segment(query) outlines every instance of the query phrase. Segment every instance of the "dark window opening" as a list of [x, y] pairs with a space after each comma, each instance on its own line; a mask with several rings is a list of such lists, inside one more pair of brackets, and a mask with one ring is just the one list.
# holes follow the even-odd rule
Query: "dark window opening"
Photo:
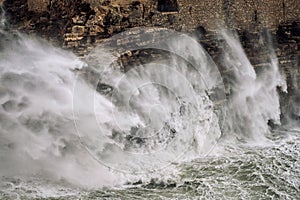
[[158, 0], [158, 11], [163, 12], [176, 12], [180, 9], [179, 8], [177, 0]]

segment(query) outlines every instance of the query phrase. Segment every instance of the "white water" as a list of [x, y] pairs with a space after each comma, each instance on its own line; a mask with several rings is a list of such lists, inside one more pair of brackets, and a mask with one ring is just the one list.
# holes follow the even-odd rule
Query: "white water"
[[225, 133], [230, 133], [229, 137], [233, 135], [242, 140], [246, 140], [246, 142], [253, 141], [257, 144], [266, 142], [265, 137], [269, 130], [268, 121], [271, 121], [275, 124], [280, 125], [280, 105], [277, 88], [279, 88], [286, 93], [287, 88], [285, 78], [279, 73], [278, 66], [278, 61], [270, 42], [269, 44], [270, 38], [269, 34], [262, 45], [269, 46], [269, 64], [261, 69], [259, 74], [256, 74], [241, 45], [237, 39], [237, 36], [227, 31], [223, 30], [221, 36], [226, 41], [227, 47], [223, 60], [229, 75], [228, 87], [230, 91], [231, 95], [228, 100], [228, 107], [227, 107], [229, 114], [227, 115], [226, 124], [227, 124]]
[[[136, 66], [124, 74], [118, 65], [114, 62], [116, 58], [107, 48], [99, 47], [92, 52], [87, 59], [92, 64], [81, 75], [96, 87], [97, 83], [109, 85], [113, 88], [110, 95], [95, 95], [95, 91], [87, 92], [86, 85], [76, 85], [74, 91], [74, 112], [76, 117], [77, 133], [93, 157], [103, 164], [114, 170], [132, 174], [150, 174], [168, 167], [173, 162], [178, 162], [206, 155], [221, 136], [217, 118], [213, 110], [212, 104], [205, 92], [205, 87], [212, 88], [219, 83], [220, 79], [212, 78], [205, 82], [197, 71], [202, 67], [204, 74], [208, 74], [217, 69], [213, 62], [209, 61], [203, 49], [193, 40], [184, 36], [180, 42], [174, 42], [178, 49], [171, 42], [169, 48], [178, 55], [185, 57], [186, 52], [192, 52], [189, 54], [197, 64], [199, 69], [188, 67], [186, 63], [175, 56], [170, 60], [155, 62], [142, 66]], [[96, 77], [96, 85], [93, 78], [86, 78], [92, 71]], [[96, 119], [87, 118], [91, 111], [95, 113]], [[97, 131], [91, 131], [87, 127], [96, 127]], [[87, 120], [90, 125], [86, 126]], [[83, 96], [87, 97], [82, 101]]]
[[[131, 93], [136, 91], [129, 88], [138, 84], [143, 88], [139, 90], [146, 93], [142, 96], [132, 95], [133, 111], [129, 111], [127, 105], [119, 105], [96, 92], [94, 88], [76, 72], [84, 66], [74, 55], [57, 49], [46, 43], [26, 36], [19, 35], [14, 38], [3, 42], [0, 66], [1, 72], [1, 110], [0, 114], [1, 126], [1, 153], [0, 174], [5, 177], [9, 176], [34, 177], [55, 181], [65, 180], [73, 184], [88, 187], [98, 187], [102, 185], [121, 183], [129, 179], [121, 177], [128, 174], [152, 172], [155, 168], [161, 168], [167, 166], [170, 162], [180, 160], [184, 151], [188, 151], [188, 155], [195, 157], [206, 151], [205, 142], [213, 143], [220, 135], [219, 129], [210, 137], [206, 135], [195, 135], [199, 129], [207, 132], [213, 120], [217, 127], [216, 117], [209, 106], [210, 102], [205, 94], [196, 94], [189, 88], [189, 84], [184, 88], [179, 85], [174, 85], [175, 92], [164, 92], [164, 87], [155, 87], [162, 81], [170, 81], [168, 86], [173, 86], [170, 82], [179, 80], [178, 72], [168, 80], [164, 78], [170, 70], [163, 73], [155, 73], [154, 66], [167, 67], [161, 64], [150, 65], [138, 76], [129, 73], [122, 83], [122, 92], [126, 92], [125, 87]], [[126, 137], [121, 135], [130, 135], [130, 128], [143, 127], [138, 138], [148, 138], [145, 144], [139, 148], [139, 143], [126, 141]], [[148, 81], [150, 77], [154, 78], [155, 84], [144, 85], [143, 81]], [[175, 137], [171, 135], [171, 127], [176, 130]], [[155, 131], [159, 131], [151, 139], [150, 134]], [[117, 70], [113, 76], [117, 77], [121, 75]], [[118, 130], [123, 131], [120, 135], [114, 136]], [[185, 110], [180, 115], [180, 109]], [[115, 95], [124, 95], [119, 93]]]
[[[221, 77], [210, 75], [216, 74], [216, 67], [197, 43], [183, 38], [177, 39], [175, 45], [171, 42], [169, 47], [183, 57], [190, 56], [197, 69], [191, 68], [175, 55], [172, 59], [152, 63], [144, 66], [137, 66], [124, 75], [116, 64], [109, 65], [116, 57], [106, 49], [98, 48], [87, 57], [93, 65], [88, 66], [74, 55], [56, 48], [42, 41], [19, 34], [13, 38], [5, 35], [6, 40], [1, 41], [0, 64], [0, 175], [4, 177], [19, 177], [23, 180], [39, 179], [61, 184], [66, 182], [76, 186], [88, 188], [122, 184], [127, 181], [157, 177], [163, 179], [176, 174], [176, 165], [172, 164], [206, 156], [215, 147], [222, 146], [221, 142], [239, 143], [236, 139], [251, 143], [264, 145], [269, 129], [267, 124], [270, 119], [279, 124], [280, 111], [278, 95], [276, 91], [277, 86], [285, 87], [284, 82], [279, 73], [276, 58], [271, 54], [269, 67], [261, 73], [257, 75], [238, 42], [231, 34], [223, 31], [221, 35], [229, 46], [223, 63], [234, 73], [230, 85], [232, 93], [224, 107], [226, 112], [223, 124], [219, 125], [218, 117], [214, 111], [214, 102], [208, 98], [209, 92], [220, 85]], [[115, 88], [110, 95], [102, 95], [94, 89], [99, 81]]]
[[[1, 85], [0, 89], [1, 103], [0, 117], [1, 123], [1, 154], [0, 173], [4, 176], [25, 176], [29, 177], [36, 176], [41, 176], [41, 178], [55, 180], [65, 179], [70, 182], [77, 184], [90, 186], [101, 183], [109, 183], [108, 180], [113, 180], [106, 172], [102, 173], [101, 168], [84, 150], [75, 134], [72, 111], [72, 91], [75, 77], [73, 69], [81, 67], [83, 63], [77, 59], [74, 55], [57, 49], [44, 42], [22, 37], [16, 38], [4, 46], [5, 49], [1, 51], [1, 61], [0, 66], [1, 72]], [[109, 178], [105, 178], [106, 174]]]

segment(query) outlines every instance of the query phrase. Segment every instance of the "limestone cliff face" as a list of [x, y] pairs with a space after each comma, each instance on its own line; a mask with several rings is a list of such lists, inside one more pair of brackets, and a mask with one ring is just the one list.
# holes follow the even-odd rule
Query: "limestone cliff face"
[[277, 37], [278, 43], [276, 51], [278, 55], [282, 69], [286, 71], [290, 85], [300, 85], [299, 69], [300, 63], [300, 4], [298, 0], [200, 0], [80, 0], [1, 0], [6, 11], [10, 23], [22, 30], [29, 33], [36, 33], [49, 40], [65, 48], [71, 49], [78, 54], [82, 56], [86, 55], [88, 51], [105, 39], [115, 34], [134, 27], [146, 26], [151, 27], [165, 27], [176, 30], [188, 32], [199, 31], [203, 33], [209, 33], [200, 40], [213, 57], [218, 57], [216, 38], [210, 36], [211, 31], [216, 29], [217, 24], [225, 25], [231, 28], [239, 30], [240, 35], [247, 53], [252, 63], [256, 66], [261, 66], [265, 61], [264, 54], [258, 55], [254, 53], [257, 52], [256, 45], [259, 40], [258, 33], [266, 28], [273, 31], [275, 37]]
[[17, 24], [24, 30], [28, 32], [36, 32], [47, 38], [58, 41], [66, 47], [79, 49], [99, 42], [103, 39], [129, 28], [140, 26], [157, 26], [170, 28], [181, 31], [190, 31], [200, 26], [208, 30], [214, 30], [218, 24], [225, 24], [231, 28], [253, 31], [258, 31], [264, 28], [275, 30], [281, 22], [300, 20], [300, 5], [299, 0], [268, 0], [264, 1], [256, 0], [156, 0], [4, 0], [4, 6], [13, 24]]

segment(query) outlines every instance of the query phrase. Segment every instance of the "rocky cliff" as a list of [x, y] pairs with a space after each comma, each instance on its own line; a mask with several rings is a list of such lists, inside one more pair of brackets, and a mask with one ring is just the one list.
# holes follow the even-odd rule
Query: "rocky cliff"
[[94, 0], [5, 0], [4, 5], [11, 22], [27, 32], [37, 32], [46, 38], [57, 40], [66, 47], [79, 49], [97, 43], [113, 34], [123, 31], [129, 28], [140, 26], [165, 27], [181, 31], [190, 31], [203, 26], [207, 31], [215, 30], [218, 25], [226, 25], [231, 28], [244, 30], [259, 31], [265, 28], [276, 30], [281, 23], [291, 21], [300, 20], [300, 5], [299, 0], [279, 0], [277, 1], [269, 0], [262, 2], [258, 0], [204, 0], [202, 1], [194, 0]]
[[11, 24], [26, 33], [35, 33], [67, 49], [71, 49], [80, 56], [84, 56], [99, 43], [115, 34], [134, 27], [163, 27], [191, 33], [199, 31], [202, 35], [200, 41], [214, 59], [219, 56], [218, 41], [214, 36], [214, 32], [219, 25], [238, 30], [241, 40], [252, 63], [257, 67], [263, 66], [266, 61], [265, 50], [259, 45], [260, 33], [267, 28], [279, 42], [275, 45], [282, 69], [287, 73], [289, 88], [299, 87], [300, 75], [300, 67], [300, 0], [268, 0], [264, 1], [254, 0], [133, 0], [6, 0], [2, 3]]

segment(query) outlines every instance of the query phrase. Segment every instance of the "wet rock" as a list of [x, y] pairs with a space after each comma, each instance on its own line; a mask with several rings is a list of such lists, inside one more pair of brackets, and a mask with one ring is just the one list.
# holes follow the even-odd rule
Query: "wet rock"
[[79, 36], [84, 36], [85, 34], [85, 26], [82, 26], [76, 25], [72, 27], [72, 34]]
[[90, 28], [89, 32], [89, 36], [96, 36], [100, 34], [105, 32], [104, 28], [101, 27], [97, 25], [94, 25], [89, 27]]
[[113, 89], [113, 87], [109, 85], [102, 83], [98, 83], [97, 86], [96, 91], [100, 93], [100, 94], [107, 95], [112, 95]]
[[[68, 33], [67, 33], [63, 36], [65, 36], [65, 40], [66, 42], [73, 41], [77, 41], [83, 39], [83, 36], [79, 36], [78, 34]], [[67, 43], [70, 44], [72, 43]]]
[[[280, 66], [287, 75], [289, 88], [297, 87], [299, 80], [300, 48], [300, 4], [295, 5], [295, 8], [283, 8], [289, 10], [287, 22], [286, 16], [275, 14], [283, 11], [276, 1], [266, 1], [269, 3], [244, 6], [243, 0], [227, 1], [219, 4], [208, 0], [193, 2], [192, 6], [188, 1], [164, 0], [109, 1], [75, 0], [71, 1], [59, 0], [5, 0], [3, 4], [9, 23], [15, 26], [22, 31], [29, 33], [36, 33], [60, 46], [72, 50], [80, 56], [85, 56], [95, 46], [111, 36], [133, 27], [164, 27], [186, 32], [193, 32], [197, 38], [219, 66], [222, 73], [222, 62], [219, 61], [221, 53], [219, 42], [213, 30], [216, 30], [215, 21], [225, 24], [230, 28], [238, 30], [244, 48], [251, 62], [256, 68], [263, 67], [268, 61], [266, 56], [268, 52], [265, 44], [260, 43], [260, 32], [266, 28], [272, 32], [278, 42], [275, 47], [279, 60]], [[130, 56], [122, 56], [121, 61], [124, 65], [124, 71], [129, 70], [132, 63], [142, 64], [155, 57], [155, 53], [151, 52], [150, 54], [141, 54]], [[125, 40], [123, 47], [128, 48]]]
[[86, 16], [84, 15], [80, 16], [78, 15], [74, 17], [73, 16], [72, 21], [75, 25], [76, 24], [80, 25], [84, 25], [84, 24], [86, 20]]
[[173, 188], [177, 187], [177, 186], [176, 182], [172, 181], [165, 181], [167, 182], [162, 181], [158, 181], [158, 179], [152, 179], [151, 178], [150, 183], [146, 184], [148, 185], [142, 186], [149, 189], [156, 188]]

